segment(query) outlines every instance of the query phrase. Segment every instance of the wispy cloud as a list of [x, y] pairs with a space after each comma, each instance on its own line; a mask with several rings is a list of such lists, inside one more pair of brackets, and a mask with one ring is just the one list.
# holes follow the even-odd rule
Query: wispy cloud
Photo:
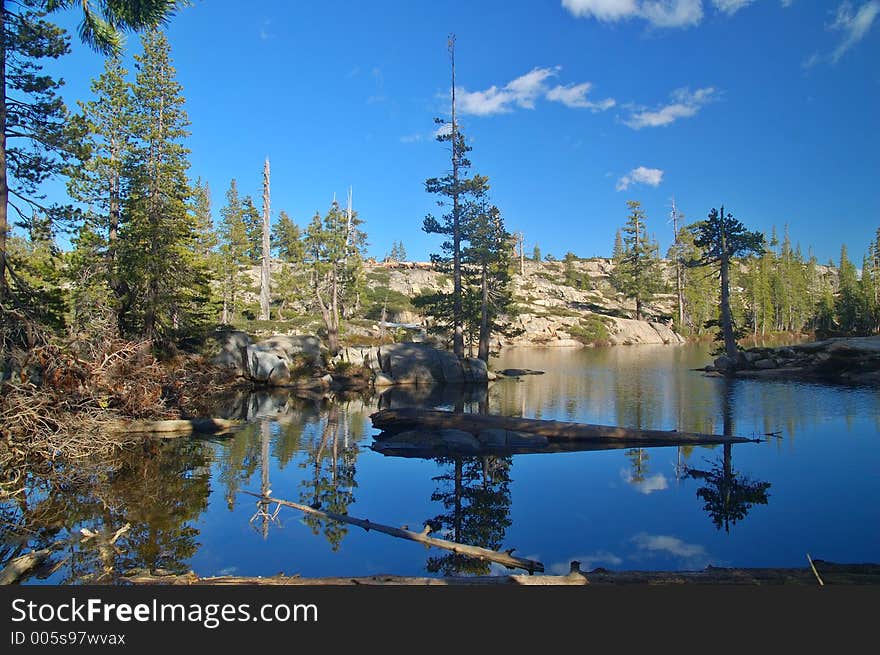
[[870, 30], [880, 11], [880, 0], [870, 0], [861, 7], [858, 11], [854, 11], [851, 2], [843, 2], [838, 8], [835, 20], [829, 28], [843, 33], [843, 38], [841, 42], [831, 55], [831, 61], [835, 63], [851, 48], [863, 39]]
[[270, 30], [272, 23], [272, 19], [264, 19], [261, 25], [259, 35], [260, 40], [270, 40], [275, 38], [275, 34]]
[[547, 100], [561, 103], [566, 106], [573, 108], [582, 108], [589, 109], [594, 112], [604, 111], [615, 106], [616, 102], [613, 98], [609, 98], [596, 102], [587, 99], [587, 95], [593, 86], [590, 82], [585, 82], [580, 84], [566, 85], [558, 85], [551, 89], [546, 94]]
[[416, 143], [429, 140], [435, 140], [442, 135], [449, 134], [451, 130], [451, 123], [442, 123], [437, 128], [430, 132], [422, 132], [409, 134], [399, 137], [399, 142], [406, 144]]
[[534, 109], [538, 99], [543, 98], [549, 101], [558, 102], [572, 108], [585, 108], [595, 112], [607, 110], [616, 104], [612, 98], [596, 101], [589, 100], [587, 96], [593, 85], [589, 82], [549, 87], [548, 80], [558, 75], [561, 67], [538, 67], [500, 87], [496, 85], [480, 91], [468, 91], [462, 88], [456, 89], [461, 114], [484, 116], [510, 112], [515, 108]]
[[716, 98], [717, 94], [715, 87], [705, 87], [692, 92], [687, 88], [677, 89], [671, 93], [671, 102], [655, 109], [637, 108], [632, 111], [631, 116], [623, 122], [633, 129], [641, 129], [647, 127], [658, 127], [668, 125], [679, 119], [691, 117], [697, 114], [701, 108]]
[[[724, 13], [731, 15], [755, 1], [753, 0], [712, 0], [713, 5], [718, 9]], [[786, 0], [782, 0], [784, 5], [786, 4]]]
[[834, 19], [830, 24], [826, 25], [826, 29], [840, 33], [843, 37], [837, 47], [831, 52], [824, 55], [819, 52], [815, 52], [805, 59], [802, 66], [807, 70], [825, 61], [836, 65], [843, 55], [867, 36], [880, 12], [880, 0], [870, 0], [861, 6], [858, 10], [854, 9], [852, 2], [846, 0], [839, 5], [834, 15]]
[[689, 544], [676, 537], [665, 535], [651, 535], [641, 532], [632, 539], [640, 552], [646, 555], [663, 554], [678, 558], [684, 565], [690, 568], [705, 568], [711, 561], [703, 546], [696, 544]]
[[613, 22], [635, 18], [642, 18], [655, 27], [688, 27], [698, 24], [703, 18], [702, 0], [562, 0], [562, 6], [576, 17], [591, 17], [604, 22]]

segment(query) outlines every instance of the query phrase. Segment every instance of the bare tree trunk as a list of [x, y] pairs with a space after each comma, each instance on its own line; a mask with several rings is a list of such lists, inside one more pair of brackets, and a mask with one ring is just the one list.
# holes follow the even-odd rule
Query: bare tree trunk
[[455, 36], [451, 34], [449, 42], [452, 75], [451, 98], [451, 126], [452, 148], [453, 200], [453, 323], [454, 330], [453, 341], [453, 352], [457, 357], [462, 358], [464, 353], [461, 266], [461, 209], [459, 199], [459, 166], [460, 156], [457, 151], [458, 126], [457, 128], [455, 97], [456, 93], [455, 84]]
[[488, 278], [487, 264], [483, 262], [482, 266], [481, 287], [482, 291], [481, 308], [481, 314], [478, 351], [478, 358], [487, 363], [489, 358], [490, 342], [489, 310], [488, 305], [489, 301]]
[[673, 197], [672, 210], [672, 216], [674, 235], [674, 246], [676, 270], [676, 281], [677, 303], [679, 323], [679, 329], [683, 329], [684, 323], [684, 308], [683, 291], [682, 266], [678, 228], [678, 213]]
[[724, 209], [722, 205], [721, 210], [721, 241], [720, 266], [721, 288], [721, 305], [720, 310], [721, 326], [726, 356], [735, 361], [738, 350], [733, 328], [733, 323], [730, 305], [729, 274], [729, 256], [723, 224]]
[[270, 221], [270, 169], [269, 160], [265, 159], [263, 178], [263, 204], [262, 237], [262, 261], [260, 287], [260, 294], [261, 320], [269, 320], [270, 316], [270, 231], [269, 227]]

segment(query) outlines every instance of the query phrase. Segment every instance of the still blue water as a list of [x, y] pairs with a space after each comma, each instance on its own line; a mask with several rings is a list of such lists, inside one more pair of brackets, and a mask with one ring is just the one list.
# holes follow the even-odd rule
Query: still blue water
[[[443, 536], [540, 560], [548, 573], [566, 573], [573, 559], [585, 569], [646, 570], [701, 569], [707, 566], [765, 567], [806, 566], [806, 557], [842, 562], [880, 562], [880, 395], [877, 388], [713, 378], [694, 370], [710, 361], [703, 346], [641, 346], [575, 350], [519, 349], [507, 351], [490, 366], [541, 369], [546, 374], [494, 381], [486, 394], [462, 398], [450, 390], [424, 397], [396, 390], [391, 397], [310, 402], [289, 397], [255, 398], [229, 412], [257, 412], [253, 423], [227, 439], [172, 441], [134, 458], [73, 494], [49, 493], [27, 510], [33, 518], [62, 532], [132, 524], [110, 559], [80, 552], [43, 581], [57, 583], [76, 580], [76, 573], [142, 568], [212, 575], [266, 576], [281, 573], [306, 576], [411, 575], [505, 572], [504, 567], [463, 561], [449, 553], [352, 526], [306, 518], [298, 510], [282, 507], [275, 517], [256, 515], [255, 499], [240, 492], [272, 490], [270, 495], [416, 531], [428, 522]], [[516, 456], [489, 460], [440, 461], [382, 456], [369, 448], [375, 434], [368, 415], [380, 407], [412, 404], [455, 408], [537, 418], [637, 427], [723, 433], [763, 439], [761, 443], [734, 444], [725, 460], [723, 447], [657, 448]]]

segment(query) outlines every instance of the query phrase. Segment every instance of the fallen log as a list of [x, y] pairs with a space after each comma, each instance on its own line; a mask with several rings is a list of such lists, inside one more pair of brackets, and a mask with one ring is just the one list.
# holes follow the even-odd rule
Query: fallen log
[[[568, 575], [537, 575], [463, 576], [430, 578], [389, 575], [378, 575], [359, 577], [335, 577], [305, 578], [298, 575], [289, 576], [245, 577], [232, 576], [200, 577], [192, 572], [181, 575], [159, 575], [138, 570], [124, 578], [127, 583], [136, 584], [159, 585], [292, 585], [304, 586], [399, 585], [433, 586], [466, 585], [576, 585], [605, 586], [632, 585], [669, 585], [802, 586], [816, 587], [818, 583], [811, 568], [723, 568], [710, 566], [701, 571], [613, 571], [600, 568], [583, 573], [574, 566]], [[880, 586], [880, 564], [840, 564], [813, 559], [814, 564], [821, 572], [825, 586], [861, 585]]]
[[518, 574], [491, 576], [461, 576], [436, 578], [387, 575], [380, 575], [349, 577], [304, 578], [297, 575], [291, 576], [280, 575], [267, 577], [228, 576], [200, 577], [193, 572], [186, 574], [165, 576], [140, 573], [126, 577], [125, 582], [132, 584], [159, 585], [219, 585], [223, 586], [248, 585], [270, 586], [275, 585], [310, 586], [483, 586], [508, 585], [543, 586], [580, 586], [588, 584], [587, 578], [582, 574], [566, 575], [528, 575]]
[[756, 442], [761, 440], [730, 436], [685, 432], [627, 428], [623, 427], [575, 423], [493, 415], [462, 413], [408, 407], [381, 410], [370, 416], [373, 426], [383, 431], [379, 438], [384, 439], [405, 431], [421, 429], [433, 430], [450, 429], [464, 431], [475, 435], [487, 430], [497, 429], [543, 436], [550, 440], [572, 440], [597, 443], [626, 443], [625, 447], [634, 447], [650, 445], [705, 445]]
[[290, 507], [321, 518], [347, 523], [362, 528], [367, 531], [373, 530], [396, 537], [451, 551], [458, 554], [498, 563], [511, 568], [518, 568], [533, 572], [544, 572], [544, 565], [538, 561], [512, 556], [512, 551], [500, 552], [480, 547], [463, 544], [428, 536], [431, 530], [427, 525], [420, 533], [372, 522], [368, 520], [328, 511], [319, 510], [310, 506], [280, 499], [272, 498], [244, 490], [243, 493], [259, 498], [259, 503], [274, 504]]
[[119, 421], [112, 426], [115, 431], [139, 434], [165, 434], [177, 436], [183, 436], [196, 433], [207, 434], [214, 434], [226, 432], [238, 426], [241, 422], [219, 418], [203, 418], [201, 419], [173, 419], [153, 421], [135, 421], [131, 422]]

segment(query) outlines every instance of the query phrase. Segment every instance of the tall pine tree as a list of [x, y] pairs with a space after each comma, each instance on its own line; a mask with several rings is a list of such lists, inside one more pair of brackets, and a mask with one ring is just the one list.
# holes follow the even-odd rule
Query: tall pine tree
[[189, 122], [185, 111], [181, 85], [176, 80], [167, 37], [158, 30], [151, 30], [142, 37], [143, 53], [135, 57], [137, 73], [133, 89], [133, 132], [136, 138], [130, 160], [131, 187], [126, 205], [128, 218], [123, 227], [120, 267], [128, 286], [128, 301], [123, 322], [127, 333], [151, 339], [158, 348], [171, 345], [175, 337], [192, 332], [204, 323], [208, 290], [205, 262], [196, 255], [197, 243], [194, 223], [188, 209], [192, 193], [187, 177], [189, 151], [184, 145]]
[[644, 304], [650, 302], [659, 288], [660, 276], [657, 256], [658, 248], [656, 242], [648, 239], [645, 224], [646, 216], [638, 201], [628, 201], [627, 206], [630, 212], [626, 223], [622, 229], [623, 234], [622, 251], [612, 276], [612, 283], [616, 289], [635, 301], [635, 318], [640, 321], [643, 315], [642, 311]]

